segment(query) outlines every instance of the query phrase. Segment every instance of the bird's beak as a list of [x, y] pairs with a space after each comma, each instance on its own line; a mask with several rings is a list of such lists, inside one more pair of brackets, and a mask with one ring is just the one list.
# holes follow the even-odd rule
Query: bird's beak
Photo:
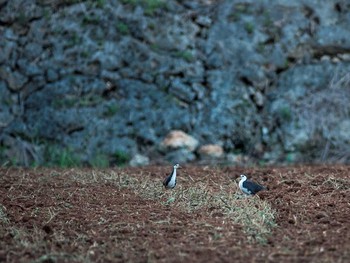
[[179, 164], [178, 169], [182, 169], [182, 165], [181, 167]]

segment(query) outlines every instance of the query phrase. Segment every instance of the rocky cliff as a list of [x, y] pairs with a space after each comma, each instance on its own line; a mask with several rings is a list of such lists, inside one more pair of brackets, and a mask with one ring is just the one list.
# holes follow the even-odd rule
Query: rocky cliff
[[[131, 160], [134, 165], [163, 160], [184, 162], [201, 160], [207, 158], [232, 164], [246, 160], [254, 160], [262, 163], [310, 161], [350, 161], [350, 4], [347, 0], [329, 1], [314, 0], [278, 1], [229, 0], [225, 1], [193, 0], [164, 1], [160, 0], [0, 0], [0, 149], [1, 163], [27, 165], [48, 164], [65, 166], [83, 164], [98, 166], [127, 163]], [[188, 148], [185, 141], [174, 147], [164, 146], [164, 141], [175, 129], [186, 140], [195, 141], [195, 147]]]

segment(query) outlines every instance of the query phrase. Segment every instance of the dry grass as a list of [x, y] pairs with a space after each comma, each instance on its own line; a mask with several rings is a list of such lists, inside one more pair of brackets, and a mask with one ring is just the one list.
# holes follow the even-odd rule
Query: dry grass
[[0, 203], [0, 223], [5, 226], [9, 224], [10, 222], [7, 216], [6, 212], [6, 208], [2, 205]]
[[275, 213], [267, 201], [261, 200], [258, 196], [250, 197], [246, 197], [239, 192], [237, 186], [232, 182], [224, 186], [213, 185], [214, 187], [208, 183], [204, 182], [192, 182], [191, 186], [178, 184], [175, 189], [169, 190], [165, 190], [162, 184], [162, 180], [158, 178], [152, 178], [146, 174], [142, 174], [137, 176], [131, 176], [122, 171], [120, 172], [111, 171], [107, 172], [99, 171], [92, 171], [91, 173], [77, 174], [74, 179], [84, 183], [99, 183], [97, 182], [111, 183], [121, 188], [133, 189], [134, 193], [147, 200], [156, 200], [165, 206], [176, 207], [187, 212], [194, 212], [199, 210], [206, 213], [211, 216], [220, 213], [226, 218], [232, 220], [233, 223], [241, 225], [249, 240], [253, 242], [256, 241], [260, 243], [265, 244], [272, 230], [276, 226], [275, 219]]
[[336, 178], [335, 176], [331, 176], [323, 183], [325, 184], [329, 186], [330, 186], [336, 190], [346, 190], [350, 189], [350, 181], [342, 178]]
[[[349, 168], [341, 166], [331, 168], [321, 167], [299, 168], [249, 169], [248, 174], [256, 174], [260, 179], [266, 175], [266, 183], [271, 189], [262, 195], [264, 201], [258, 197], [244, 197], [237, 188], [237, 183], [230, 179], [232, 175], [239, 174], [241, 168], [225, 169], [189, 167], [181, 172], [175, 190], [165, 190], [162, 183], [164, 169], [160, 167], [104, 170], [78, 169], [40, 169], [36, 170], [22, 169], [2, 171], [8, 178], [2, 177], [2, 192], [4, 197], [0, 203], [0, 245], [0, 261], [11, 262], [103, 262], [172, 261], [170, 260], [201, 262], [215, 258], [224, 261], [253, 261], [270, 260], [276, 262], [302, 261], [315, 262], [335, 262], [348, 257], [348, 218]], [[170, 248], [174, 253], [168, 254]]]

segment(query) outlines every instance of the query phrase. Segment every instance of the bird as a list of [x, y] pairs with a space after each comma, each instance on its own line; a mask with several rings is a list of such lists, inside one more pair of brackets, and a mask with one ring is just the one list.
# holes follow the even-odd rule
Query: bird
[[177, 169], [181, 168], [179, 164], [175, 164], [173, 167], [173, 169], [172, 173], [165, 178], [163, 182], [164, 187], [167, 189], [173, 189], [176, 185], [176, 181]]
[[266, 189], [265, 187], [258, 184], [249, 180], [247, 180], [247, 176], [242, 174], [241, 176], [240, 174], [241, 179], [239, 182], [239, 187], [244, 194], [249, 195], [254, 195], [260, 191]]

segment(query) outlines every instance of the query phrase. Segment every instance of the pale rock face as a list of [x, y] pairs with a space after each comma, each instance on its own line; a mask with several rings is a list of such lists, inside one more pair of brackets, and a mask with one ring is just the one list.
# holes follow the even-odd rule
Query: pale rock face
[[345, 142], [350, 142], [350, 120], [343, 120], [339, 125], [338, 138], [339, 138]]
[[185, 148], [192, 152], [196, 149], [199, 143], [198, 142], [195, 138], [191, 136], [180, 130], [174, 130], [169, 133], [161, 143], [161, 148], [166, 149], [174, 149]]
[[228, 153], [226, 157], [227, 161], [235, 165], [237, 164], [241, 164], [240, 165], [248, 163], [250, 161], [249, 157], [241, 154]]
[[222, 146], [213, 144], [207, 144], [209, 145], [205, 145], [201, 146], [199, 150], [198, 151], [200, 155], [204, 157], [219, 158], [223, 156], [224, 155], [224, 151]]
[[134, 167], [138, 166], [142, 166], [149, 165], [150, 162], [149, 157], [148, 157], [140, 154], [136, 154], [136, 156], [135, 154], [131, 160], [130, 159], [129, 165]]

